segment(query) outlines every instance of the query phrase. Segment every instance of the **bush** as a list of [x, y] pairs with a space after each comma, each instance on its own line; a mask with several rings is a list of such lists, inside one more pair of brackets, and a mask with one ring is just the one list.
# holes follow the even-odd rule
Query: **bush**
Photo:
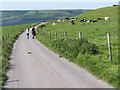
[[63, 39], [59, 39], [57, 40], [51, 41], [53, 48], [57, 50], [57, 52], [63, 55], [67, 58], [73, 59], [78, 56], [79, 53], [84, 54], [93, 54], [94, 55], [99, 53], [97, 50], [98, 48], [95, 44], [89, 43], [88, 40], [84, 39], [78, 40], [80, 39], [69, 39], [65, 40]]
[[40, 28], [47, 27], [45, 26], [47, 25], [44, 24], [40, 25]]
[[94, 44], [90, 43], [83, 43], [81, 47], [81, 53], [84, 54], [94, 54], [94, 55], [99, 53], [97, 49], [99, 48]]
[[45, 19], [43, 22], [47, 22]]

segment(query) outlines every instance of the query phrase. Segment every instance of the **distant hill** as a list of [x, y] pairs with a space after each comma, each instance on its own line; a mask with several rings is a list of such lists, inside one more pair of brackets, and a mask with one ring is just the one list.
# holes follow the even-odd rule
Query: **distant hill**
[[31, 23], [40, 22], [44, 20], [48, 20], [47, 21], [51, 20], [55, 20], [61, 18], [70, 17], [84, 13], [90, 10], [84, 10], [80, 9], [82, 10], [32, 10], [16, 11], [2, 11], [2, 18], [0, 18], [1, 21], [2, 19], [2, 25], [4, 26], [13, 25], [22, 24]]

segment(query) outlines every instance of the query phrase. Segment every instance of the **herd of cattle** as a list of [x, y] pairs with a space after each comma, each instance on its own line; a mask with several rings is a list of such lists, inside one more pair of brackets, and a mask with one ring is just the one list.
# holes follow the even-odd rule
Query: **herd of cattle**
[[[65, 22], [63, 21], [67, 20], [69, 24], [70, 22], [73, 26], [75, 23], [74, 21], [78, 19], [78, 17], [76, 18], [65, 18], [65, 20], [61, 19], [57, 20], [58, 22], [53, 22], [53, 25], [57, 25], [58, 23], [59, 22]], [[79, 21], [81, 22], [94, 23], [100, 20], [103, 20], [103, 18], [99, 18], [96, 20], [87, 20], [85, 17], [81, 20]], [[105, 22], [106, 21], [111, 19], [108, 17], [104, 17]]]

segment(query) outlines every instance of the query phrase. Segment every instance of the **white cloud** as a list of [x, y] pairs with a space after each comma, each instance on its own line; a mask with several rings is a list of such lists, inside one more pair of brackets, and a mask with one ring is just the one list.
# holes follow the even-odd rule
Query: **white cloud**
[[119, 2], [120, 0], [0, 0], [0, 2]]

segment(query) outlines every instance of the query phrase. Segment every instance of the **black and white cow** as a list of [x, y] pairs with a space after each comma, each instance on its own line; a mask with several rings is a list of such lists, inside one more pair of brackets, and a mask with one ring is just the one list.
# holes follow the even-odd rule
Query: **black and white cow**
[[71, 20], [74, 20], [72, 21], [79, 19], [77, 18], [71, 18]]
[[71, 19], [66, 17], [65, 20], [69, 20]]
[[72, 22], [72, 26], [73, 25], [76, 23]]
[[81, 22], [86, 22], [87, 21], [85, 17], [81, 20], [79, 21]]
[[117, 5], [112, 5], [115, 6], [119, 6]]
[[70, 20], [72, 21], [68, 21], [68, 23], [72, 23], [72, 25], [76, 24], [74, 22], [74, 20]]
[[93, 23], [98, 21], [99, 20], [95, 20], [93, 21], [91, 22]]
[[106, 22], [107, 20], [111, 20], [110, 19], [109, 17], [105, 17]]
[[57, 20], [59, 22], [65, 21], [61, 19]]
[[99, 21], [97, 20], [90, 20], [88, 21], [87, 22], [87, 23], [91, 22], [92, 23]]
[[53, 25], [57, 25], [58, 23], [59, 22], [54, 22]]
[[87, 23], [92, 22], [92, 20], [88, 20], [90, 21], [87, 21]]
[[98, 20], [104, 20], [102, 18], [98, 18]]

